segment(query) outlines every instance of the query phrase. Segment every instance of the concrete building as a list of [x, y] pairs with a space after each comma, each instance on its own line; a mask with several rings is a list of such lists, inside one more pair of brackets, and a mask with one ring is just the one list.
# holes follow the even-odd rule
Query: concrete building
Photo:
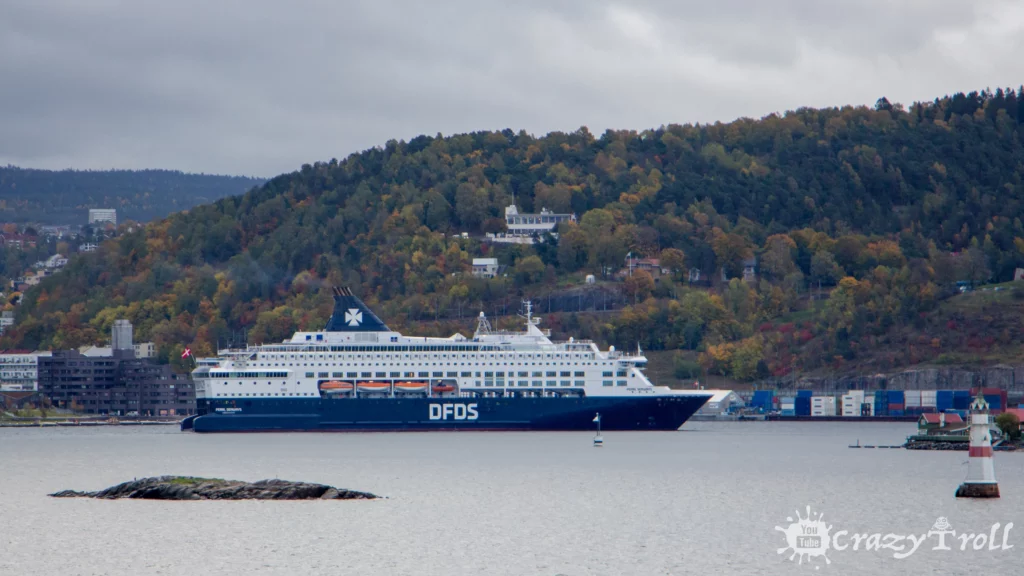
[[88, 224], [109, 223], [115, 226], [117, 225], [117, 220], [116, 209], [89, 209], [88, 218]]
[[95, 243], [86, 243], [81, 245], [78, 249], [78, 251], [83, 253], [92, 252], [96, 251], [98, 247]]
[[195, 410], [195, 398], [192, 383], [188, 375], [173, 373], [169, 366], [156, 364], [146, 359], [136, 359], [133, 352], [117, 351], [111, 356], [86, 356], [76, 351], [54, 351], [51, 357], [40, 357], [38, 369], [39, 391], [58, 407], [79, 409], [88, 414], [106, 414], [128, 416], [165, 416], [194, 414]]
[[154, 342], [144, 342], [142, 343], [136, 343], [133, 345], [136, 358], [152, 358], [156, 356], [156, 350]]
[[50, 352], [36, 352], [12, 350], [0, 352], [0, 391], [36, 391], [38, 387], [38, 358], [45, 356], [49, 356]]
[[131, 323], [125, 319], [118, 319], [114, 321], [112, 329], [112, 349], [115, 351], [134, 351], [133, 340], [133, 329]]
[[160, 365], [147, 358], [136, 357], [137, 348], [151, 355], [155, 351], [152, 343], [133, 344], [132, 325], [126, 320], [116, 320], [112, 329], [112, 347], [86, 347], [79, 350], [54, 351], [50, 357], [39, 357], [38, 370], [39, 391], [58, 407], [79, 409], [88, 414], [106, 414], [128, 416], [177, 416], [195, 413], [195, 389], [188, 374], [175, 374], [168, 365]]
[[474, 258], [472, 263], [474, 276], [486, 278], [492, 278], [497, 275], [499, 266], [496, 258]]

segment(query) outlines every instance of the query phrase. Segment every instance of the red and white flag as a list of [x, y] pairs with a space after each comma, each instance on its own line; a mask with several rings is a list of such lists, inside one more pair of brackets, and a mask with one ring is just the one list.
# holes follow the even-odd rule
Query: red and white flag
[[186, 358], [192, 356], [192, 352], [190, 348], [186, 347], [182, 353], [180, 358]]

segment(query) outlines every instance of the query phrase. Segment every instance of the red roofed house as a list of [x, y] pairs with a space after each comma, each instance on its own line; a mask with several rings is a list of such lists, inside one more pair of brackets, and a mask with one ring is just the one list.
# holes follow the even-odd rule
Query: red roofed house
[[918, 423], [919, 431], [930, 434], [935, 433], [941, 434], [964, 430], [968, 425], [959, 414], [953, 413], [927, 413], [920, 416]]

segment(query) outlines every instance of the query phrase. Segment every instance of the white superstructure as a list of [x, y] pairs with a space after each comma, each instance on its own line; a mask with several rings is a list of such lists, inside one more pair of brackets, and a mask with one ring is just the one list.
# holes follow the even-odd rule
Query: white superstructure
[[[540, 329], [527, 302], [524, 317], [526, 328], [522, 333], [493, 330], [482, 312], [476, 333], [471, 339], [459, 334], [446, 338], [410, 337], [390, 330], [353, 296], [351, 307], [337, 306], [327, 329], [315, 332], [299, 332], [283, 343], [220, 351], [218, 358], [202, 359], [193, 374], [198, 398], [319, 398], [327, 383], [351, 397], [394, 397], [410, 394], [470, 397], [619, 396], [691, 394], [652, 384], [643, 373], [647, 359], [638, 351], [626, 354], [611, 347], [603, 352], [591, 341], [552, 342], [549, 331]], [[379, 330], [363, 330], [364, 325], [379, 326]]]

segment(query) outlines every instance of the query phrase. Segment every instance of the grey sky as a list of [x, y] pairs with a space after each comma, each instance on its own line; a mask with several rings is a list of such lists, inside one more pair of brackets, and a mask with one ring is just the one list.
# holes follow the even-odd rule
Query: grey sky
[[958, 91], [1021, 85], [1024, 75], [1024, 2], [991, 0], [635, 0], [626, 3], [583, 0], [517, 2], [377, 0], [371, 2], [232, 0], [0, 0], [0, 163], [43, 168], [168, 168], [199, 172], [271, 176], [317, 160], [337, 159], [393, 138], [408, 139], [417, 135], [509, 128], [540, 134], [555, 130], [631, 128], [754, 117], [798, 107], [872, 103], [880, 96], [906, 103]]

